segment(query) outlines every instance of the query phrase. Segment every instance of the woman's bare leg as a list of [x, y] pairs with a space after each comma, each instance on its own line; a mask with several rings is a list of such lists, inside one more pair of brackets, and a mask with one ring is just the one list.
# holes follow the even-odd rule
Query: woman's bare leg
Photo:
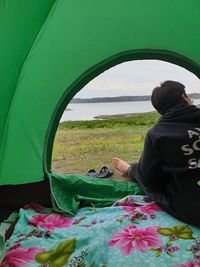
[[116, 169], [124, 174], [127, 174], [128, 173], [128, 169], [130, 166], [130, 164], [129, 164], [123, 160], [119, 158], [115, 158], [115, 156], [112, 160], [112, 163], [115, 169]]

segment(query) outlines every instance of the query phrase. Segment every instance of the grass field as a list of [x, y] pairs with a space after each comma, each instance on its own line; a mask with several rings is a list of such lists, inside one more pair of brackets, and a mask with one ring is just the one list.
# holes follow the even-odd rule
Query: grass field
[[154, 112], [137, 114], [128, 117], [120, 116], [116, 118], [104, 120], [84, 121], [72, 122], [70, 121], [61, 123], [59, 125], [54, 143], [52, 163], [52, 170], [57, 172], [68, 173], [86, 174], [89, 169], [93, 169], [100, 170], [102, 166], [107, 166], [111, 167], [111, 159], [115, 156], [122, 158], [129, 162], [134, 162], [138, 160], [143, 149], [144, 137], [149, 128], [151, 128], [159, 118], [158, 114]]

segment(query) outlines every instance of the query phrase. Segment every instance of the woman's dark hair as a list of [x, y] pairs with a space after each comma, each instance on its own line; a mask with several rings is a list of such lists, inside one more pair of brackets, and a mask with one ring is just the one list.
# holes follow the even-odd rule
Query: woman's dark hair
[[154, 89], [151, 96], [151, 101], [154, 108], [162, 115], [168, 110], [176, 105], [184, 102], [182, 95], [183, 95], [187, 96], [185, 90], [185, 86], [182, 84], [178, 82], [174, 81], [165, 81], [158, 87], [154, 88]]

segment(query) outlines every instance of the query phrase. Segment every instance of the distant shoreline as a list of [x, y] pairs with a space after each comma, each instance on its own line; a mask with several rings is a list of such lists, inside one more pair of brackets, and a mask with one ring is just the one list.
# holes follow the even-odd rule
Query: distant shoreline
[[151, 97], [152, 96], [146, 95], [148, 96], [125, 96], [111, 97], [107, 97], [89, 98], [74, 98], [70, 103], [76, 104], [77, 103], [100, 103], [117, 102], [125, 102], [146, 101], [150, 101]]
[[[145, 101], [149, 101], [151, 100], [151, 96], [149, 95], [145, 95], [141, 96], [125, 96], [111, 97], [107, 97], [89, 98], [76, 98], [72, 99], [70, 103], [72, 104], [91, 103], [101, 103], [118, 102], [130, 102]], [[193, 99], [200, 99], [200, 94], [198, 93], [191, 93], [193, 94], [188, 94], [189, 97]]]

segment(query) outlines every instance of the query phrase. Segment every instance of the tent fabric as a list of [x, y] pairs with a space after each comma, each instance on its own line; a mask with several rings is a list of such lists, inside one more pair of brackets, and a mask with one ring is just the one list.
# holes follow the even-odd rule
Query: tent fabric
[[200, 2], [196, 0], [185, 1], [179, 0], [174, 1], [166, 0], [127, 0], [123, 1], [109, 0], [96, 1], [88, 0], [84, 1], [60, 0], [45, 0], [41, 1], [29, 0], [14, 1], [10, 0], [0, 0], [0, 7], [0, 95], [0, 109], [1, 113], [0, 128], [0, 185], [32, 183], [42, 181], [48, 172], [51, 172], [51, 156], [54, 137], [62, 113], [67, 104], [80, 89], [93, 78], [110, 67], [125, 61], [141, 59], [159, 59], [169, 61], [184, 67], [200, 77]]

